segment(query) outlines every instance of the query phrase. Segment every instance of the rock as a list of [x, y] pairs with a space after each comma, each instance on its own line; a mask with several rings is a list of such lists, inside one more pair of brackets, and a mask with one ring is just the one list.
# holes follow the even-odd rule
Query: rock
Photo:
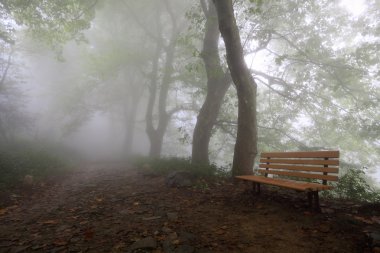
[[179, 220], [178, 219], [178, 213], [174, 212], [168, 212], [167, 214], [168, 220], [173, 221]]
[[163, 230], [161, 231], [167, 234], [171, 233], [172, 231], [173, 230], [167, 227], [164, 227], [160, 230]]
[[180, 240], [180, 241], [189, 243], [190, 242], [194, 242], [194, 241], [196, 237], [195, 235], [187, 232], [181, 232], [179, 236]]
[[187, 245], [182, 245], [178, 246], [178, 247], [175, 252], [178, 253], [194, 253], [195, 249], [193, 246]]
[[171, 241], [167, 239], [168, 240], [163, 241], [162, 246], [163, 249], [165, 253], [175, 253], [175, 247], [171, 242]]
[[189, 187], [193, 185], [195, 181], [195, 176], [188, 172], [182, 171], [176, 171], [168, 174], [166, 178], [166, 185], [170, 187]]
[[174, 233], [169, 234], [167, 238], [169, 239], [167, 240], [173, 241], [177, 239], [178, 237], [177, 233], [176, 232], [172, 232]]
[[157, 241], [152, 237], [147, 237], [138, 241], [137, 241], [130, 246], [130, 251], [133, 251], [139, 249], [155, 249], [157, 246]]

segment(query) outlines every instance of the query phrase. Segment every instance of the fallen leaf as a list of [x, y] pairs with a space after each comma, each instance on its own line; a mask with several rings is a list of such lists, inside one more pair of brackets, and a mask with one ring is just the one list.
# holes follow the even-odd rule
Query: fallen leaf
[[226, 232], [223, 230], [217, 230], [215, 233], [215, 234], [220, 235], [224, 234]]
[[54, 245], [59, 246], [63, 246], [67, 245], [68, 242], [66, 240], [62, 239], [56, 239], [53, 243]]
[[5, 208], [1, 209], [0, 210], [0, 215], [4, 215], [7, 211], [7, 209]]
[[91, 240], [94, 236], [95, 232], [91, 229], [87, 229], [83, 232], [85, 240]]
[[40, 223], [43, 224], [48, 225], [52, 224], [56, 224], [60, 223], [56, 220], [47, 220]]
[[143, 221], [147, 221], [159, 219], [162, 217], [160, 216], [154, 216], [150, 217], [143, 217], [142, 219]]

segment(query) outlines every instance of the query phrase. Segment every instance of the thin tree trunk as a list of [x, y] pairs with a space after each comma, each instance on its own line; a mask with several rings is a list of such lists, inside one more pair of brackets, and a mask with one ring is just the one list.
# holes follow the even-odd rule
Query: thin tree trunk
[[154, 152], [153, 151], [153, 143], [155, 138], [155, 134], [156, 132], [153, 123], [153, 111], [156, 99], [157, 87], [158, 71], [158, 67], [161, 49], [161, 48], [158, 42], [157, 45], [152, 67], [151, 80], [149, 88], [149, 95], [147, 108], [146, 115], [146, 132], [148, 136], [150, 143], [150, 148], [149, 155], [152, 156]]
[[239, 32], [234, 15], [232, 0], [214, 0], [217, 11], [219, 24], [219, 28], [225, 43], [227, 55], [227, 60], [231, 75], [233, 81], [237, 90], [238, 100], [238, 128], [233, 160], [232, 175], [252, 174], [252, 171], [255, 157], [257, 154], [257, 130], [256, 107], [256, 100], [257, 86], [244, 60], [243, 49], [241, 43]]
[[207, 94], [203, 105], [198, 115], [193, 135], [192, 154], [192, 163], [209, 164], [209, 144], [212, 134], [212, 129], [216, 123], [217, 117], [225, 95], [230, 85], [230, 78], [229, 74], [224, 73], [220, 60], [218, 47], [218, 43], [220, 34], [218, 26], [217, 14], [213, 2], [209, 0], [207, 5], [204, 0], [201, 0], [202, 7], [207, 20], [205, 25], [206, 29], [203, 44], [203, 49], [201, 56], [204, 62], [207, 76]]
[[153, 63], [153, 67], [150, 91], [148, 106], [146, 116], [147, 125], [146, 130], [150, 142], [150, 146], [149, 157], [160, 157], [162, 149], [163, 141], [164, 136], [171, 117], [171, 115], [166, 112], [167, 99], [173, 72], [173, 65], [175, 50], [175, 43], [178, 35], [176, 31], [173, 32], [169, 45], [166, 46], [164, 51], [165, 53], [165, 60], [164, 73], [162, 78], [161, 85], [158, 98], [158, 121], [156, 129], [153, 124], [153, 111], [156, 98], [158, 82], [158, 66], [159, 62], [162, 43], [157, 42], [157, 46], [155, 58]]
[[[136, 116], [139, 103], [141, 99], [143, 89], [141, 87], [140, 91], [136, 94], [133, 95], [130, 100], [129, 106], [127, 109], [128, 111], [126, 117], [127, 120], [126, 125], [126, 131], [127, 129], [125, 140], [125, 152], [127, 156], [131, 156], [132, 154], [133, 148], [134, 136], [136, 120]], [[138, 89], [140, 87], [135, 87]]]

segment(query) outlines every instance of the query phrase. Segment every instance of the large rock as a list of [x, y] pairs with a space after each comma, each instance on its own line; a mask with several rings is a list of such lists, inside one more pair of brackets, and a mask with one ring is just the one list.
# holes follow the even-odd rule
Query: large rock
[[170, 187], [189, 187], [193, 185], [195, 181], [195, 176], [188, 172], [182, 171], [176, 171], [168, 174], [166, 178], [166, 185]]

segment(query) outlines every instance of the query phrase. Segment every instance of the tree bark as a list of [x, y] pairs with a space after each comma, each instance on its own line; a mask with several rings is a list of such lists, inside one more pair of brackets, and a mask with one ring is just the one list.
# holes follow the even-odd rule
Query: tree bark
[[257, 154], [257, 130], [256, 107], [256, 103], [257, 85], [252, 77], [244, 60], [243, 49], [240, 38], [239, 32], [234, 15], [232, 0], [214, 0], [217, 11], [219, 24], [219, 28], [225, 43], [227, 55], [227, 60], [231, 75], [237, 91], [238, 101], [238, 124], [237, 137], [235, 146], [232, 170], [232, 175], [252, 174], [252, 171], [255, 157]]
[[207, 77], [207, 94], [203, 105], [198, 115], [193, 135], [192, 154], [192, 163], [196, 164], [209, 164], [209, 144], [212, 134], [212, 130], [215, 124], [225, 95], [230, 85], [230, 75], [225, 73], [222, 67], [219, 56], [218, 43], [220, 34], [219, 30], [216, 10], [213, 2], [209, 0], [207, 5], [205, 1], [201, 0], [201, 2], [206, 19], [205, 29], [206, 28], [203, 44], [203, 50], [201, 54], [205, 66]]

